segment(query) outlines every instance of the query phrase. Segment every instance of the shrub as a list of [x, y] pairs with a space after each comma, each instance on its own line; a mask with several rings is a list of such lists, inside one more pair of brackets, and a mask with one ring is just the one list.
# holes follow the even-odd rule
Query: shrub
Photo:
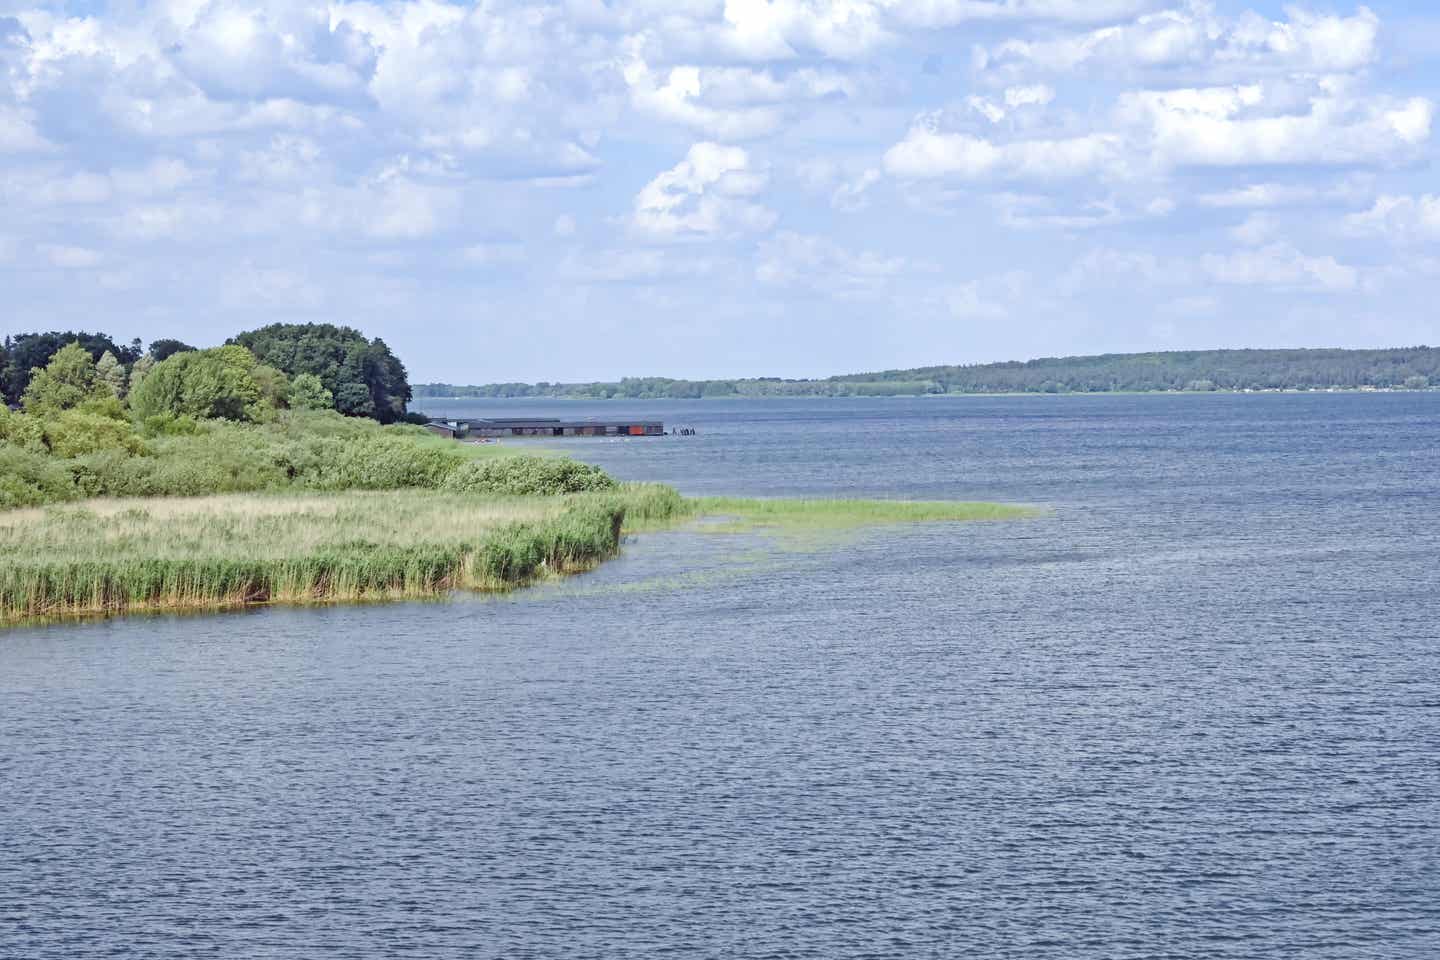
[[416, 443], [413, 438], [400, 434], [380, 433], [360, 439], [350, 440], [327, 438], [291, 446], [287, 460], [295, 480], [311, 487], [333, 490], [354, 489], [440, 488], [446, 480], [468, 462], [458, 450], [425, 446]]
[[8, 443], [0, 443], [0, 508], [6, 509], [38, 505], [75, 499], [80, 495], [64, 465], [51, 457], [14, 446]]
[[119, 451], [133, 455], [144, 451], [143, 441], [132, 432], [129, 423], [78, 410], [69, 410], [61, 413], [46, 421], [44, 427], [46, 443], [53, 455], [60, 458], [69, 458], [106, 450]]
[[44, 424], [39, 418], [11, 412], [6, 407], [0, 406], [0, 441], [8, 442], [11, 446], [37, 454], [44, 454], [48, 452], [44, 437]]
[[598, 467], [567, 459], [519, 456], [485, 462], [471, 461], [456, 469], [444, 482], [444, 489], [457, 492], [474, 492], [507, 495], [532, 495], [549, 496], [576, 493], [614, 490], [619, 485]]
[[143, 435], [149, 437], [172, 436], [190, 436], [200, 432], [199, 422], [192, 418], [187, 416], [175, 416], [168, 414], [158, 414], [146, 418], [137, 425]]
[[289, 402], [292, 408], [312, 410], [326, 410], [334, 408], [334, 398], [318, 375], [311, 373], [300, 373], [291, 383]]

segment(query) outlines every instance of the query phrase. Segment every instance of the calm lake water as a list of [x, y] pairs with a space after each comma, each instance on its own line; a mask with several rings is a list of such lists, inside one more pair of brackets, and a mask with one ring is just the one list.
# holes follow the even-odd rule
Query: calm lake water
[[644, 535], [595, 574], [499, 599], [120, 621], [0, 632], [0, 955], [7, 957], [591, 957], [1423, 958], [1440, 954], [1440, 394], [1097, 397], [610, 404], [426, 402], [429, 413], [659, 416], [697, 437], [556, 443], [626, 478], [667, 480], [689, 493], [999, 499], [1050, 505], [1039, 521], [875, 531], [839, 544], [693, 532]]

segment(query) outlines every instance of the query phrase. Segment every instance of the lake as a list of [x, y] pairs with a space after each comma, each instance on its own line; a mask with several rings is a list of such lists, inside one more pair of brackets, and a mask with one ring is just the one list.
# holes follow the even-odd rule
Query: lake
[[0, 957], [140, 957], [604, 957], [1405, 958], [1440, 957], [1440, 393], [777, 400], [625, 403], [422, 401], [432, 415], [656, 416], [697, 436], [546, 441], [628, 479], [663, 480], [690, 494], [994, 499], [1048, 506], [1040, 520], [878, 530], [830, 541], [688, 531], [641, 535], [596, 573], [494, 599], [113, 620], [0, 632]]

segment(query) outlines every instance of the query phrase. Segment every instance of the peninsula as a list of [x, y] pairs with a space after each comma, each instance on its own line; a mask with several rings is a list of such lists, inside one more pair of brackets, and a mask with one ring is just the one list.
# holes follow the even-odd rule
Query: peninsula
[[305, 325], [264, 328], [208, 350], [159, 341], [146, 352], [122, 347], [101, 334], [36, 334], [8, 342], [10, 359], [39, 357], [41, 366], [3, 367], [20, 403], [0, 409], [0, 623], [135, 611], [215, 609], [265, 603], [320, 603], [438, 596], [454, 590], [506, 590], [541, 578], [587, 570], [619, 551], [623, 534], [714, 516], [709, 533], [751, 528], [810, 531], [893, 523], [1009, 519], [1033, 513], [1024, 507], [978, 503], [818, 500], [687, 499], [662, 484], [620, 483], [599, 468], [519, 444], [474, 444], [436, 435], [405, 408], [411, 394], [401, 365], [383, 345], [347, 328]]

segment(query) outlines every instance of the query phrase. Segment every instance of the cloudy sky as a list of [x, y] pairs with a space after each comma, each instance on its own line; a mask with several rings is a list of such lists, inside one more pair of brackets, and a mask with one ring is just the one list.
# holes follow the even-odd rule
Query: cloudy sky
[[511, 0], [331, 0], [0, 0], [0, 332], [73, 327], [210, 344], [237, 330], [277, 320], [345, 322], [387, 338], [420, 381], [565, 380], [660, 374], [680, 376], [815, 375], [899, 366], [1125, 350], [1287, 345], [1377, 346], [1440, 342], [1440, 191], [1432, 132], [1440, 68], [1440, 4], [1422, 0], [1333, 5], [1129, 0]]

